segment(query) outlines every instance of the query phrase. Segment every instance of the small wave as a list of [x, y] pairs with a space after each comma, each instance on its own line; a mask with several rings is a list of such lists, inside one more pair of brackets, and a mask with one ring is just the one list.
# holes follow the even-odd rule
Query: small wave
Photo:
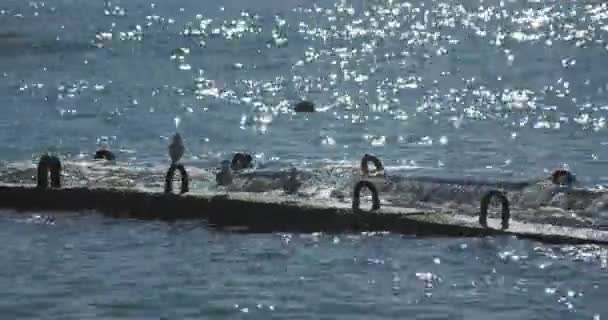
[[18, 223], [31, 224], [52, 225], [56, 225], [55, 217], [51, 215], [41, 214], [29, 214], [24, 217], [23, 214], [19, 214], [15, 212], [9, 212], [8, 219], [13, 222]]

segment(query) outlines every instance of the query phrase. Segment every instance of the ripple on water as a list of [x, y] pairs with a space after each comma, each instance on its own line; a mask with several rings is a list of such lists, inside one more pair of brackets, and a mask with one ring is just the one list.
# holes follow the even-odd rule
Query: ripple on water
[[[15, 223], [13, 218], [1, 219], [0, 226], [5, 232], [6, 249], [2, 253], [3, 261], [7, 261], [0, 280], [6, 289], [2, 294], [2, 306], [9, 314], [34, 317], [42, 312], [60, 317], [69, 314], [121, 317], [146, 317], [153, 314], [177, 317], [193, 317], [213, 315], [236, 316], [240, 314], [287, 317], [325, 315], [340, 318], [392, 318], [405, 315], [445, 313], [455, 316], [492, 314], [500, 318], [516, 315], [527, 317], [537, 314], [553, 318], [569, 317], [568, 312], [590, 317], [601, 314], [605, 295], [600, 287], [606, 275], [602, 271], [606, 249], [594, 246], [548, 246], [509, 238], [485, 239], [419, 239], [380, 233], [340, 234], [248, 234], [211, 231], [199, 223], [170, 224], [106, 219], [95, 215], [56, 215], [55, 224]], [[21, 217], [21, 214], [5, 212], [5, 217]], [[580, 282], [582, 273], [587, 280]]]
[[[87, 157], [98, 143], [120, 151], [127, 161], [148, 161], [152, 167], [165, 160], [166, 140], [149, 138], [172, 135], [177, 117], [193, 157], [212, 167], [223, 155], [245, 149], [264, 158], [294, 163], [315, 163], [327, 160], [356, 162], [367, 151], [380, 155], [391, 170], [406, 170], [442, 176], [454, 173], [527, 178], [567, 163], [586, 184], [604, 183], [598, 166], [608, 154], [604, 147], [607, 114], [605, 76], [597, 67], [605, 59], [608, 7], [603, 2], [583, 1], [564, 3], [489, 1], [483, 3], [443, 1], [413, 3], [404, 1], [366, 2], [339, 1], [291, 6], [276, 0], [255, 5], [210, 2], [203, 11], [195, 0], [164, 4], [117, 2], [74, 4], [64, 0], [53, 2], [3, 2], [0, 14], [8, 33], [0, 35], [3, 75], [0, 79], [6, 121], [0, 119], [0, 153], [6, 158], [24, 160], [52, 145], [69, 156]], [[460, 239], [453, 241], [402, 238], [394, 235], [243, 235], [210, 231], [200, 227], [115, 221], [89, 217], [49, 218], [40, 214], [0, 220], [6, 246], [1, 258], [8, 263], [2, 271], [0, 308], [17, 318], [39, 318], [42, 309], [50, 317], [154, 317], [255, 316], [304, 317], [322, 313], [333, 318], [457, 317], [574, 317], [600, 319], [606, 297], [602, 285], [607, 263], [605, 248], [589, 246], [563, 247], [546, 246], [510, 239]], [[477, 191], [405, 184], [395, 186], [395, 193], [470, 203]], [[324, 171], [305, 187], [330, 194], [325, 185], [346, 184]], [[293, 114], [293, 103], [306, 98], [319, 107], [314, 115]]]
[[[405, 127], [423, 137], [431, 126], [440, 137], [453, 137], [452, 141], [467, 140], [459, 131], [462, 120], [470, 120], [466, 130], [484, 132], [483, 122], [489, 121], [511, 133], [518, 133], [531, 147], [521, 153], [527, 157], [534, 156], [533, 130], [556, 130], [555, 136], [569, 135], [570, 130], [603, 132], [606, 114], [599, 98], [605, 91], [598, 75], [585, 73], [584, 80], [579, 77], [594, 59], [583, 59], [572, 50], [576, 48], [593, 57], [596, 53], [595, 43], [601, 47], [605, 25], [605, 9], [602, 4], [582, 3], [567, 8], [535, 3], [525, 5], [492, 1], [481, 6], [442, 2], [424, 5], [401, 2], [354, 4], [339, 1], [321, 6], [304, 6], [270, 15], [262, 10], [224, 9], [202, 13], [184, 8], [150, 6], [140, 8], [127, 4], [106, 3], [102, 8], [103, 18], [94, 21], [99, 27], [92, 40], [99, 45], [99, 57], [110, 53], [130, 63], [127, 53], [137, 49], [132, 45], [115, 47], [116, 42], [141, 42], [143, 57], [138, 61], [146, 68], [149, 61], [157, 69], [173, 64], [174, 70], [149, 76], [146, 84], [121, 79], [107, 64], [109, 73], [103, 77], [121, 82], [118, 86], [125, 88], [135, 85], [161, 87], [170, 83], [182, 83], [199, 70], [207, 70], [203, 82], [195, 82], [192, 92], [179, 85], [177, 98], [154, 102], [137, 93], [142, 105], [151, 107], [129, 113], [140, 118], [142, 111], [158, 109], [158, 104], [193, 105], [192, 109], [224, 113], [225, 108], [209, 109], [209, 105], [217, 103], [242, 110], [260, 103], [269, 107], [280, 106], [281, 112], [272, 111], [273, 121], [266, 115], [253, 118], [251, 126], [243, 126], [235, 120], [234, 126], [261, 133], [259, 146], [274, 152], [288, 152], [269, 148], [286, 133], [294, 121], [277, 121], [286, 111], [292, 98], [310, 96], [333, 113], [332, 121], [346, 128], [322, 145], [340, 144], [358, 134], [360, 124], [372, 125], [380, 120], [382, 130], [370, 134], [380, 137], [400, 136], [392, 128]], [[80, 121], [97, 115], [108, 124], [127, 117], [127, 111], [116, 107], [117, 93], [86, 91], [77, 81], [93, 82], [100, 75], [93, 74], [90, 80], [67, 77], [68, 85], [60, 85], [55, 95], [62, 101], [57, 108], [62, 118]], [[370, 143], [389, 158], [398, 157], [394, 140], [373, 139]], [[39, 92], [54, 87], [52, 81], [29, 81], [19, 86], [22, 91], [32, 90], [29, 83], [35, 83]], [[52, 20], [71, 9], [60, 3], [58, 9], [40, 13], [43, 18]], [[464, 163], [479, 163], [473, 157], [456, 161], [441, 160], [446, 168], [458, 168]], [[25, 20], [30, 11], [40, 11], [49, 6], [36, 5], [3, 12], [23, 11]], [[444, 153], [444, 143], [431, 145], [429, 152], [435, 159]], [[160, 50], [166, 55], [173, 49], [173, 62], [150, 58]], [[367, 144], [361, 143], [345, 151], [350, 156], [358, 155]], [[260, 68], [269, 57], [281, 57], [272, 68]], [[473, 68], [481, 58], [492, 66], [490, 70]], [[499, 134], [491, 138], [500, 144], [509, 143], [509, 137]], [[230, 72], [218, 72], [218, 65], [229, 66]], [[96, 112], [99, 105], [109, 106], [108, 112]], [[121, 133], [121, 139], [134, 143], [130, 135]], [[511, 165], [524, 168], [529, 164], [516, 161]], [[564, 54], [548, 55], [546, 47]], [[497, 158], [504, 157], [502, 149], [494, 149]], [[265, 79], [292, 79], [293, 81], [265, 81]], [[242, 47], [244, 51], [231, 51], [231, 46]], [[201, 116], [193, 116], [191, 123], [202, 120]], [[523, 61], [519, 56], [530, 56], [530, 62]], [[568, 19], [586, 17], [571, 24]], [[146, 117], [162, 117], [149, 111]], [[576, 150], [567, 153], [575, 159]], [[83, 72], [74, 66], [75, 74]], [[454, 123], [452, 129], [444, 123]]]

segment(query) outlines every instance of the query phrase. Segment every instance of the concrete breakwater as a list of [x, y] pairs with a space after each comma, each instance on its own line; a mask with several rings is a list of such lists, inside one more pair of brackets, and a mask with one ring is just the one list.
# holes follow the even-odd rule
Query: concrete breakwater
[[1, 185], [0, 190], [0, 208], [8, 208], [23, 211], [48, 211], [53, 212], [94, 210], [113, 217], [124, 217], [140, 219], [158, 219], [168, 221], [187, 219], [201, 219], [216, 227], [243, 227], [252, 232], [287, 231], [315, 232], [372, 231], [385, 231], [418, 236], [457, 237], [477, 237], [495, 235], [511, 235], [553, 243], [597, 243], [608, 244], [608, 231], [512, 221], [507, 229], [498, 229], [502, 223], [500, 219], [487, 218], [487, 226], [480, 225], [477, 218], [455, 213], [392, 207], [384, 207], [371, 212], [354, 210], [348, 204], [329, 201], [308, 201], [294, 197], [266, 195], [262, 198], [257, 194], [244, 193], [186, 194], [182, 195], [124, 189], [84, 188], [42, 189], [36, 187]]
[[[418, 236], [459, 237], [498, 235], [512, 235], [548, 242], [577, 243], [608, 243], [608, 231], [594, 229], [589, 225], [558, 225], [553, 223], [512, 219], [513, 213], [517, 216], [519, 212], [510, 207], [508, 198], [501, 190], [491, 189], [480, 199], [478, 210], [475, 214], [464, 214], [461, 210], [442, 207], [409, 207], [380, 203], [381, 194], [375, 184], [363, 178], [354, 185], [351, 199], [319, 199], [303, 197], [296, 194], [271, 192], [257, 193], [246, 192], [189, 190], [188, 175], [184, 173], [180, 191], [174, 192], [172, 186], [173, 175], [177, 172], [185, 173], [184, 165], [172, 164], [166, 175], [164, 189], [156, 190], [130, 186], [114, 186], [107, 184], [98, 187], [89, 186], [62, 185], [57, 173], [63, 168], [54, 158], [42, 157], [36, 172], [37, 185], [28, 182], [12, 183], [0, 178], [0, 208], [15, 209], [19, 211], [45, 211], [57, 214], [62, 211], [79, 211], [92, 210], [111, 216], [172, 221], [186, 219], [201, 219], [216, 227], [241, 227], [251, 231], [300, 231], [304, 232], [385, 231]], [[500, 219], [487, 216], [491, 200], [498, 200], [500, 204]], [[359, 198], [363, 189], [368, 189], [372, 192], [371, 210], [361, 208], [367, 203]], [[46, 181], [49, 170], [51, 183]], [[552, 177], [568, 175], [562, 172]], [[379, 162], [377, 168], [383, 169]]]

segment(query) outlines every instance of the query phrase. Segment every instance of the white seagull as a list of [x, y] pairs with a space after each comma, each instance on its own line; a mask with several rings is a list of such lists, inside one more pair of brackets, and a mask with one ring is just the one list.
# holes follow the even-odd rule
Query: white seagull
[[173, 137], [171, 144], [169, 146], [169, 155], [171, 159], [173, 164], [177, 163], [183, 156], [185, 151], [185, 148], [180, 134], [176, 133]]

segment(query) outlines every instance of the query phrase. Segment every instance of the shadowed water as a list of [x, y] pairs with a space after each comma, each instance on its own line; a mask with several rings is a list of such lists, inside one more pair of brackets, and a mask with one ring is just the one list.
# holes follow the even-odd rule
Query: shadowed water
[[0, 255], [5, 264], [0, 277], [0, 307], [6, 315], [21, 319], [60, 318], [65, 319], [101, 318], [123, 319], [282, 318], [383, 319], [406, 318], [443, 319], [510, 319], [514, 318], [597, 319], [606, 312], [606, 251], [594, 246], [572, 247], [549, 246], [507, 238], [441, 240], [408, 238], [387, 234], [241, 234], [213, 231], [199, 224], [170, 224], [106, 219], [96, 215], [57, 214], [53, 224], [46, 223], [35, 215], [28, 217], [3, 212], [2, 223], [10, 223], [13, 227], [4, 231], [5, 248]]

